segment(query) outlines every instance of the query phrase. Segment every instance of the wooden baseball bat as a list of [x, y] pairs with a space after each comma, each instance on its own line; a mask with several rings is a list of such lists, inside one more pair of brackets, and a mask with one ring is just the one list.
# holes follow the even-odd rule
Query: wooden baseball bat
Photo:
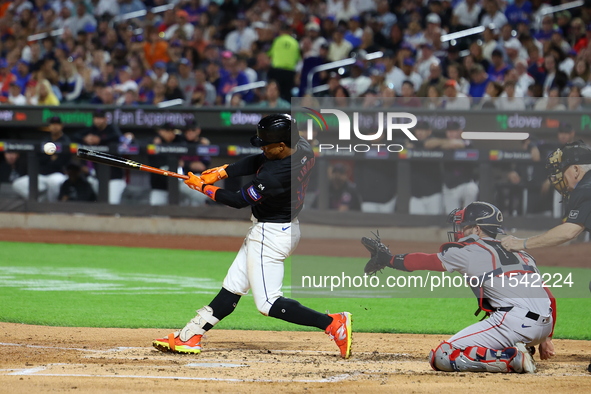
[[77, 152], [77, 156], [83, 159], [106, 165], [127, 169], [133, 169], [152, 173], [160, 175], [169, 176], [185, 180], [189, 179], [188, 175], [177, 174], [179, 173], [164, 170], [146, 165], [121, 157], [112, 155], [107, 153], [89, 150], [87, 149], [79, 148]]

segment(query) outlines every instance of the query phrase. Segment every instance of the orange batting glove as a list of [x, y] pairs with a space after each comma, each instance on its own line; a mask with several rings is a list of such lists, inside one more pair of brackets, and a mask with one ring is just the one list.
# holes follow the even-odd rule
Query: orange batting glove
[[211, 185], [220, 180], [227, 178], [229, 176], [225, 170], [228, 166], [228, 164], [224, 164], [226, 165], [205, 170], [201, 174], [201, 178], [205, 184]]
[[215, 201], [215, 197], [217, 190], [220, 188], [218, 187], [206, 184], [202, 178], [193, 174], [192, 172], [188, 172], [189, 179], [183, 182], [190, 188], [196, 191], [198, 191], [204, 194], [210, 198]]
[[205, 184], [205, 183], [201, 177], [195, 175], [191, 172], [188, 173], [189, 179], [185, 180], [184, 183], [190, 188], [197, 191], [202, 192], [203, 192], [203, 188]]

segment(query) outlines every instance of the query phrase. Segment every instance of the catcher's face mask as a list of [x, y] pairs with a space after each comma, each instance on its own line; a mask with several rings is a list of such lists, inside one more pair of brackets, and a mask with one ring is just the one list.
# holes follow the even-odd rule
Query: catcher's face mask
[[458, 208], [449, 213], [447, 222], [452, 224], [452, 231], [448, 233], [448, 238], [450, 242], [456, 242], [460, 239], [464, 237], [464, 218], [465, 208]]
[[562, 161], [562, 157], [563, 153], [561, 149], [557, 149], [548, 156], [546, 167], [548, 171], [549, 175], [549, 179], [551, 183], [558, 192], [565, 197], [567, 197], [569, 192], [566, 181], [564, 177], [564, 171], [569, 167], [565, 167]]

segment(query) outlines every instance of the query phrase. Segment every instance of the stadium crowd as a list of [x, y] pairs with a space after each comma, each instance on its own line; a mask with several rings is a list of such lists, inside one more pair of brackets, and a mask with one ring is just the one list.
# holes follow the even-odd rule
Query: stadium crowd
[[[140, 1], [136, 0], [1, 0], [0, 8], [0, 102], [13, 104], [52, 105], [83, 103], [114, 105], [156, 105], [164, 101], [180, 99], [184, 105], [196, 107], [218, 105], [287, 108], [291, 96], [318, 95], [368, 98], [364, 105], [427, 106], [434, 108], [463, 109], [470, 106], [518, 109], [522, 107], [544, 110], [582, 110], [591, 96], [590, 76], [591, 0], [581, 6], [557, 12], [550, 8], [568, 1], [518, 0], [406, 0], [398, 1], [376, 0], [245, 0]], [[314, 66], [352, 57], [358, 60], [343, 73], [317, 73], [312, 79], [312, 86], [308, 86], [308, 74]], [[232, 94], [234, 88], [257, 81], [269, 82], [266, 87]], [[451, 40], [445, 35], [479, 26], [482, 32]], [[369, 61], [365, 56], [379, 51], [383, 53]], [[372, 97], [390, 97], [394, 100], [371, 100]], [[428, 101], [416, 101], [413, 97], [429, 97]]]
[[[44, 106], [81, 103], [101, 105], [141, 106], [172, 102], [189, 107], [217, 106], [289, 109], [292, 96], [333, 97], [336, 104], [349, 104], [347, 97], [366, 107], [422, 107], [461, 110], [485, 108], [582, 111], [591, 107], [591, 0], [581, 6], [555, 11], [561, 1], [435, 0], [312, 0], [190, 1], [82, 0], [0, 0], [0, 104]], [[472, 201], [478, 193], [477, 175], [450, 167], [443, 172], [418, 164], [412, 169], [430, 176], [414, 176], [410, 213], [442, 213], [469, 201], [457, 201], [457, 195], [470, 194]], [[539, 159], [531, 165], [504, 169], [498, 177], [498, 205], [514, 214], [523, 199], [544, 196], [544, 204], [535, 210], [544, 213], [552, 209], [552, 198], [539, 160], [556, 142], [528, 140], [523, 148]], [[99, 188], [93, 167], [84, 163], [69, 166], [65, 164], [39, 179], [40, 190], [45, 188], [50, 201], [75, 199], [95, 200]], [[331, 208], [343, 210], [367, 210], [368, 196], [356, 194], [355, 185], [344, 181], [352, 178], [353, 169], [336, 166], [328, 171], [332, 184]], [[72, 134], [72, 142], [94, 145], [115, 141], [127, 143], [134, 138], [107, 124], [104, 111], [95, 111], [91, 128]], [[414, 149], [466, 149], [468, 141], [458, 141], [459, 126], [450, 124], [438, 137], [422, 122], [422, 138]], [[208, 144], [195, 123], [181, 131], [168, 124], [157, 129], [153, 144]], [[0, 174], [23, 198], [27, 198], [28, 179], [16, 156], [10, 151], [0, 163]], [[109, 203], [120, 204], [126, 183], [122, 173], [111, 170]], [[164, 205], [168, 198], [166, 183], [151, 179], [150, 205]], [[209, 164], [209, 158], [182, 157], [179, 166], [198, 173]], [[388, 185], [385, 200], [371, 209], [393, 210], [397, 191]], [[348, 66], [309, 75], [316, 66], [351, 58]], [[60, 118], [51, 118], [52, 139], [65, 138]], [[575, 138], [571, 125], [562, 125], [557, 137]], [[265, 87], [234, 92], [238, 86], [264, 81]], [[474, 28], [479, 31], [451, 39], [448, 35]], [[415, 179], [426, 179], [429, 187], [422, 187]], [[59, 190], [68, 177], [70, 189]], [[185, 203], [198, 206], [204, 202], [190, 200]], [[151, 163], [160, 167], [168, 163]], [[395, 177], [391, 172], [384, 179]]]

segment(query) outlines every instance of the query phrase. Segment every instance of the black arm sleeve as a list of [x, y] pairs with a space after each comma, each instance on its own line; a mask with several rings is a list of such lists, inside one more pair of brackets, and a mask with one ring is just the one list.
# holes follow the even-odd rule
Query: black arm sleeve
[[226, 168], [226, 172], [230, 178], [232, 177], [236, 177], [255, 174], [258, 170], [262, 164], [265, 159], [264, 155], [262, 154], [256, 155], [248, 156], [230, 165]]
[[237, 192], [233, 192], [223, 189], [218, 189], [215, 195], [216, 201], [234, 208], [240, 209], [249, 206], [249, 204], [244, 198], [242, 194], [242, 190]]

